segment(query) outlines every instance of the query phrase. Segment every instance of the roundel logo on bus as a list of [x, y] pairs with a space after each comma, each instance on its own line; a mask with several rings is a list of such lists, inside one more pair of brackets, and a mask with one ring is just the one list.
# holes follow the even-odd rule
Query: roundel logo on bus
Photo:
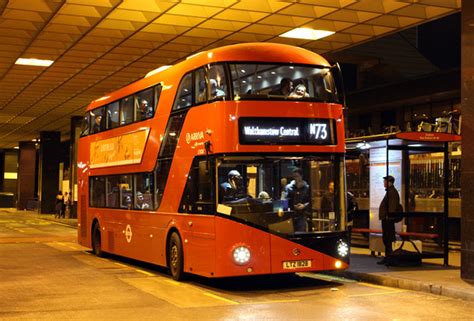
[[192, 142], [198, 141], [199, 140], [204, 139], [204, 133], [203, 131], [199, 131], [199, 132], [190, 133], [186, 133], [186, 143], [189, 144]]
[[129, 244], [131, 242], [133, 234], [132, 231], [131, 226], [128, 224], [127, 223], [126, 229], [124, 233], [125, 233], [126, 240]]

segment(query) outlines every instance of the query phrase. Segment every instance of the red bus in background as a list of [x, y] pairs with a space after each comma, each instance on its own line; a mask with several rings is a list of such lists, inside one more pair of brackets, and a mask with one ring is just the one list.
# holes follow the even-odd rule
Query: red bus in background
[[346, 223], [344, 156], [345, 149], [342, 92], [337, 84], [339, 70], [320, 56], [304, 49], [280, 44], [248, 43], [214, 49], [194, 55], [176, 65], [151, 72], [144, 78], [92, 102], [87, 109], [79, 142], [78, 177], [78, 241], [99, 256], [106, 252], [168, 267], [173, 278], [180, 279], [187, 273], [210, 277], [221, 277], [340, 269], [347, 268], [349, 247]]

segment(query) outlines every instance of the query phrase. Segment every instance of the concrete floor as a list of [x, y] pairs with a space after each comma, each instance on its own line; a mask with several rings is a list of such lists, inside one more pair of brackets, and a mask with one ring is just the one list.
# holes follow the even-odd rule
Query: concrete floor
[[213, 280], [194, 277], [185, 282], [175, 282], [158, 267], [117, 257], [97, 258], [75, 242], [76, 230], [56, 223], [0, 211], [0, 320], [196, 320], [200, 321], [217, 320], [267, 321], [274, 320], [473, 320], [474, 306], [471, 302], [427, 294], [339, 279], [330, 279], [326, 276], [314, 274]]

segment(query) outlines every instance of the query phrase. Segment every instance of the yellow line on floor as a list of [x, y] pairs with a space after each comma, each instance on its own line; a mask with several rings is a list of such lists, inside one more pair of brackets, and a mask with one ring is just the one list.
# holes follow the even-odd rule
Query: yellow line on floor
[[156, 276], [155, 274], [139, 269], [135, 269], [135, 271], [136, 271], [143, 274], [150, 276]]
[[130, 267], [124, 264], [114, 262], [114, 264], [120, 266], [121, 267], [128, 268]]
[[213, 294], [208, 292], [203, 292], [204, 295], [220, 300], [224, 302], [231, 303], [229, 304], [237, 305], [241, 303], [228, 299], [227, 299], [223, 297], [216, 295]]
[[379, 285], [373, 284], [362, 282], [358, 282], [358, 284], [368, 287], [374, 288], [387, 290], [392, 289], [391, 287]]
[[279, 300], [261, 301], [255, 302], [241, 303], [244, 304], [253, 304], [251, 305], [260, 304], [266, 304], [283, 303], [289, 303], [300, 302], [300, 300], [296, 299], [289, 299], [287, 300]]
[[164, 281], [173, 285], [180, 286], [181, 286], [183, 285], [179, 282], [173, 280], [168, 279], [164, 280]]
[[405, 290], [400, 290], [398, 291], [390, 291], [374, 293], [362, 294], [350, 295], [347, 297], [359, 297], [370, 296], [383, 295], [392, 294], [396, 294], [404, 292], [409, 292]]

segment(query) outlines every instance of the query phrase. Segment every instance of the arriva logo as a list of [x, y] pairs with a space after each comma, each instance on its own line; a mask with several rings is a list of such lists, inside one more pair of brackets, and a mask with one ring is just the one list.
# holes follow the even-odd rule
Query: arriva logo
[[202, 131], [198, 132], [190, 133], [186, 133], [186, 143], [189, 144], [192, 142], [197, 141], [203, 139], [204, 139], [204, 132]]

